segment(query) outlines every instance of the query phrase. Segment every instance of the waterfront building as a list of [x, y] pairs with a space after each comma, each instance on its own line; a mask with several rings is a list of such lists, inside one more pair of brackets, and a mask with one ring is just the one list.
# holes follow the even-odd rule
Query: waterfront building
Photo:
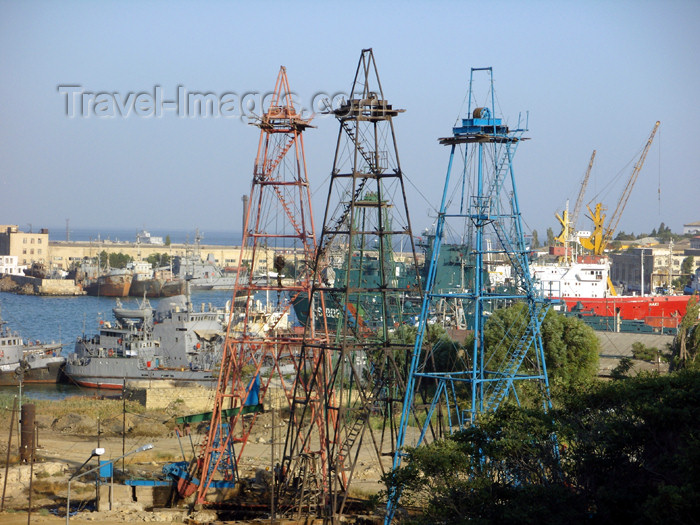
[[686, 224], [683, 225], [683, 235], [695, 233], [700, 233], [700, 221], [696, 222], [694, 222]]
[[18, 259], [16, 256], [4, 255], [0, 255], [0, 275], [16, 275], [23, 276], [27, 266], [23, 265], [18, 265]]
[[0, 256], [12, 256], [17, 258], [17, 263], [24, 266], [30, 266], [34, 263], [48, 264], [49, 259], [49, 233], [48, 229], [43, 228], [37, 233], [20, 231], [17, 225], [0, 225]]
[[[681, 245], [671, 245], [666, 244], [646, 247], [639, 247], [631, 248], [624, 252], [611, 254], [611, 264], [610, 277], [615, 286], [621, 288], [618, 292], [622, 291], [639, 293], [642, 285], [642, 265], [644, 274], [643, 279], [645, 294], [654, 293], [661, 290], [669, 290], [671, 281], [680, 277], [682, 262], [689, 254], [687, 249], [683, 249]], [[700, 263], [696, 258], [694, 271]]]

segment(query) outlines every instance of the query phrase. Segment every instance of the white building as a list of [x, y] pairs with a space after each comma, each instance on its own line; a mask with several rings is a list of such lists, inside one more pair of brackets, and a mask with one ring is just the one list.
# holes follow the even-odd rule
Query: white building
[[164, 245], [163, 237], [157, 236], [152, 236], [147, 230], [143, 230], [138, 232], [136, 236], [136, 240], [137, 244]]
[[686, 224], [683, 225], [683, 234], [686, 235], [684, 234], [700, 233], [700, 221], [698, 222], [694, 222]]
[[0, 275], [16, 275], [25, 276], [24, 271], [28, 266], [18, 266], [18, 256], [2, 255], [0, 258]]

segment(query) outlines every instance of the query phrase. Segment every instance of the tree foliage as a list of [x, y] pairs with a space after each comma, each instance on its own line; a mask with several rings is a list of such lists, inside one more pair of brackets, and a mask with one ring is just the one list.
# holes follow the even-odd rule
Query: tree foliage
[[[565, 387], [589, 381], [596, 377], [598, 366], [599, 343], [594, 331], [579, 319], [565, 316], [551, 309], [543, 321], [541, 329], [546, 365], [550, 384], [556, 387]], [[495, 352], [494, 360], [501, 360], [508, 349], [519, 336], [518, 325], [521, 331], [527, 323], [527, 305], [522, 302], [507, 308], [496, 310], [490, 317], [485, 328], [485, 346], [490, 349], [500, 346], [501, 350]], [[529, 358], [522, 364], [526, 367], [533, 366], [535, 362], [533, 346], [528, 354]]]
[[555, 237], [553, 229], [550, 226], [546, 231], [547, 242], [547, 246], [553, 246], [554, 244]]
[[628, 234], [623, 231], [621, 229], [615, 237], [615, 240], [621, 241], [630, 240], [635, 240], [636, 238], [637, 237], [633, 234], [635, 233]]
[[133, 261], [133, 257], [123, 253], [113, 253], [115, 252], [108, 253], [103, 250], [99, 255], [99, 261], [100, 267], [104, 268], [108, 267], [121, 269], [125, 268], [128, 263]]
[[471, 427], [446, 439], [436, 441], [428, 445], [408, 449], [405, 466], [385, 477], [388, 488], [400, 487], [402, 494], [402, 504], [422, 507], [422, 515], [415, 518], [416, 523], [485, 524], [514, 523], [558, 523], [553, 517], [558, 513], [565, 513], [568, 521], [576, 515], [570, 511], [581, 505], [567, 500], [572, 499], [566, 491], [562, 491], [561, 498], [553, 498], [554, 490], [544, 492], [543, 488], [550, 485], [549, 479], [558, 477], [558, 467], [552, 435], [554, 429], [551, 418], [539, 412], [509, 406], [502, 409], [494, 416], [485, 418], [480, 425]]
[[408, 450], [404, 466], [386, 476], [387, 490], [401, 490], [403, 504], [422, 507], [422, 513], [413, 520], [418, 523], [548, 523], [552, 524], [605, 523], [696, 523], [700, 507], [700, 371], [682, 371], [665, 376], [645, 374], [622, 381], [589, 383], [585, 388], [572, 389], [559, 408], [547, 414], [510, 405], [481, 420], [478, 425], [443, 440]]
[[700, 359], [697, 358], [700, 353], [700, 331], [698, 318], [700, 314], [700, 307], [697, 296], [693, 296], [689, 299], [686, 310], [686, 313], [682, 319], [675, 337], [671, 345], [672, 363], [671, 365], [673, 369], [681, 369], [685, 368], [697, 370], [700, 370]]
[[147, 261], [151, 264], [153, 268], [157, 268], [167, 266], [170, 264], [170, 255], [166, 253], [154, 253], [148, 256]]
[[[682, 276], [690, 277], [694, 274], [695, 263], [694, 256], [691, 255], [684, 258], [681, 264], [680, 272]], [[689, 279], [686, 281], [689, 282]]]

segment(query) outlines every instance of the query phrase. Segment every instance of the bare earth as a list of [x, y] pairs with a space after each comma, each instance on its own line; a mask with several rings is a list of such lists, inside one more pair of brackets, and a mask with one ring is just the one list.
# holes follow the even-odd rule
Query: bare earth
[[[65, 523], [65, 508], [68, 479], [91, 455], [92, 450], [98, 446], [97, 438], [75, 433], [65, 429], [57, 430], [58, 426], [49, 413], [37, 418], [39, 425], [37, 456], [33, 471], [31, 523], [46, 524]], [[169, 462], [192, 458], [193, 450], [198, 453], [204, 435], [195, 433], [179, 439], [175, 432], [164, 429], [159, 436], [127, 436], [125, 443], [119, 435], [101, 436], [99, 446], [106, 449], [102, 461], [121, 456], [123, 450], [130, 452], [148, 443], [154, 444], [153, 450], [131, 455], [124, 460], [130, 478], [155, 478], [162, 470], [162, 466]], [[166, 509], [146, 510], [139, 503], [115, 501], [115, 510], [98, 512], [83, 510], [71, 516], [70, 522], [77, 525], [98, 522], [103, 525], [141, 521], [207, 523], [217, 520], [208, 510], [189, 516], [185, 510], [176, 511]], [[0, 523], [13, 525], [28, 522], [29, 465], [18, 466], [17, 460], [19, 435], [15, 426], [12, 443], [10, 465], [5, 498], [5, 512], [0, 513]], [[239, 470], [241, 477], [254, 477], [256, 471], [269, 469], [271, 464], [271, 420], [269, 414], [264, 414], [258, 420], [246, 448]], [[369, 495], [383, 488], [379, 481], [381, 470], [374, 449], [367, 445], [372, 442], [367, 435], [352, 485], [355, 495]], [[85, 483], [74, 479], [71, 483], [71, 505], [73, 509], [80, 502], [91, 503], [95, 498], [94, 482]], [[5, 459], [9, 427], [6, 420], [0, 423], [0, 491], [5, 480]], [[276, 459], [282, 455], [284, 445], [285, 426], [276, 424], [274, 453]], [[97, 466], [96, 459], [92, 458], [81, 472]], [[381, 458], [385, 469], [390, 468], [390, 457]], [[115, 464], [115, 469], [122, 469], [122, 460]]]

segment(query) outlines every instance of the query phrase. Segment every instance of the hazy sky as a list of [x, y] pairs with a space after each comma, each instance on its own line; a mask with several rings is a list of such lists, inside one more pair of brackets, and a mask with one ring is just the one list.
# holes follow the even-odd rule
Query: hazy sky
[[[362, 47], [373, 47], [386, 98], [396, 107], [407, 109], [395, 123], [414, 231], [432, 224], [444, 181], [449, 151], [435, 139], [449, 134], [465, 98], [470, 67], [493, 66], [500, 112], [512, 126], [521, 112], [529, 111], [529, 141], [519, 148], [515, 161], [521, 207], [528, 230], [558, 229], [553, 214], [575, 199], [592, 150], [599, 151], [585, 202], [600, 200], [613, 210], [632, 167], [656, 120], [662, 123], [619, 227], [628, 232], [650, 231], [662, 221], [678, 232], [684, 223], [700, 220], [698, 162], [694, 129], [700, 122], [700, 1], [603, 1], [361, 2], [0, 2], [0, 223], [51, 227], [59, 239], [68, 217], [72, 227], [175, 229], [241, 231], [241, 195], [249, 193], [259, 131], [238, 116], [242, 95], [272, 91], [280, 65], [286, 65], [291, 88], [306, 108], [318, 93], [348, 92]], [[338, 124], [325, 115], [304, 135], [316, 220], [322, 219]], [[179, 90], [230, 95], [227, 117], [179, 116], [172, 105], [153, 106], [176, 99]], [[66, 107], [76, 91], [113, 94], [83, 108], [78, 94], [75, 107]]]

